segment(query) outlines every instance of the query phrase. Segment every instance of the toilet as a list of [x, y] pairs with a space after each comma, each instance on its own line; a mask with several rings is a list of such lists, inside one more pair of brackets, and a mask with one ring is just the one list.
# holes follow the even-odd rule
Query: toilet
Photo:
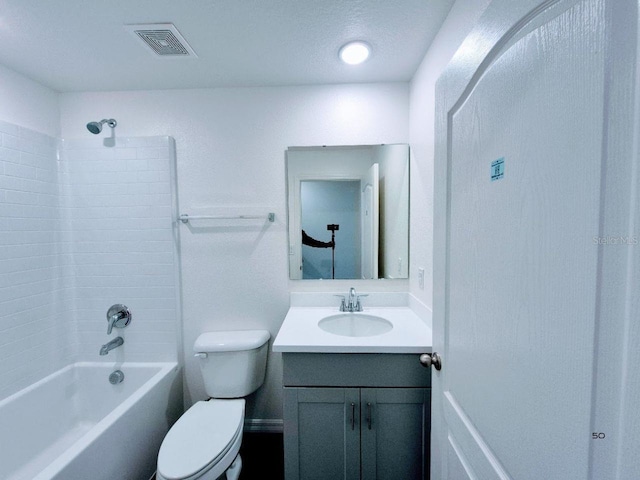
[[159, 450], [156, 480], [214, 480], [218, 479], [237, 480], [240, 474], [242, 462], [239, 452], [243, 434], [245, 403], [244, 397], [257, 390], [264, 382], [270, 332], [263, 330], [223, 331], [202, 333], [196, 340], [194, 346], [195, 357], [199, 357], [200, 368], [209, 400], [197, 402], [183, 414], [166, 435]]

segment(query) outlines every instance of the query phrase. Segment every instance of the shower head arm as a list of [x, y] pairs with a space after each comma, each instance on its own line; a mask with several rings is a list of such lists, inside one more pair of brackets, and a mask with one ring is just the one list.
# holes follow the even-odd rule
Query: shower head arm
[[117, 126], [117, 121], [114, 119], [104, 119], [99, 122], [103, 124], [107, 123], [106, 124], [110, 127], [113, 128]]

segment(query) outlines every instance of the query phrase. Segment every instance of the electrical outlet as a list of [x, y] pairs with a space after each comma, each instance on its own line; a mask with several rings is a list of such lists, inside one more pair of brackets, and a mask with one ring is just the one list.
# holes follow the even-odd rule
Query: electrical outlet
[[418, 267], [418, 285], [421, 290], [424, 290], [424, 268], [420, 267], [419, 269]]

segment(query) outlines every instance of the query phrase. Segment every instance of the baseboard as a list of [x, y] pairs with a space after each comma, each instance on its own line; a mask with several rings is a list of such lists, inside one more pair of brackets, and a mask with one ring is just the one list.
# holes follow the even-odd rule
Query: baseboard
[[283, 431], [283, 419], [245, 419], [244, 426], [244, 432], [280, 433], [284, 432]]

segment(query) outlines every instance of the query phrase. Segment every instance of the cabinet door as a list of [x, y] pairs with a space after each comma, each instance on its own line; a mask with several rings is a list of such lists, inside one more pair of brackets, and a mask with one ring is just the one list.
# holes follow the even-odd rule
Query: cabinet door
[[421, 480], [429, 478], [430, 395], [430, 389], [422, 388], [362, 388], [361, 393], [361, 416], [362, 480]]
[[284, 416], [285, 480], [358, 480], [360, 476], [360, 397], [358, 388], [284, 388]]

